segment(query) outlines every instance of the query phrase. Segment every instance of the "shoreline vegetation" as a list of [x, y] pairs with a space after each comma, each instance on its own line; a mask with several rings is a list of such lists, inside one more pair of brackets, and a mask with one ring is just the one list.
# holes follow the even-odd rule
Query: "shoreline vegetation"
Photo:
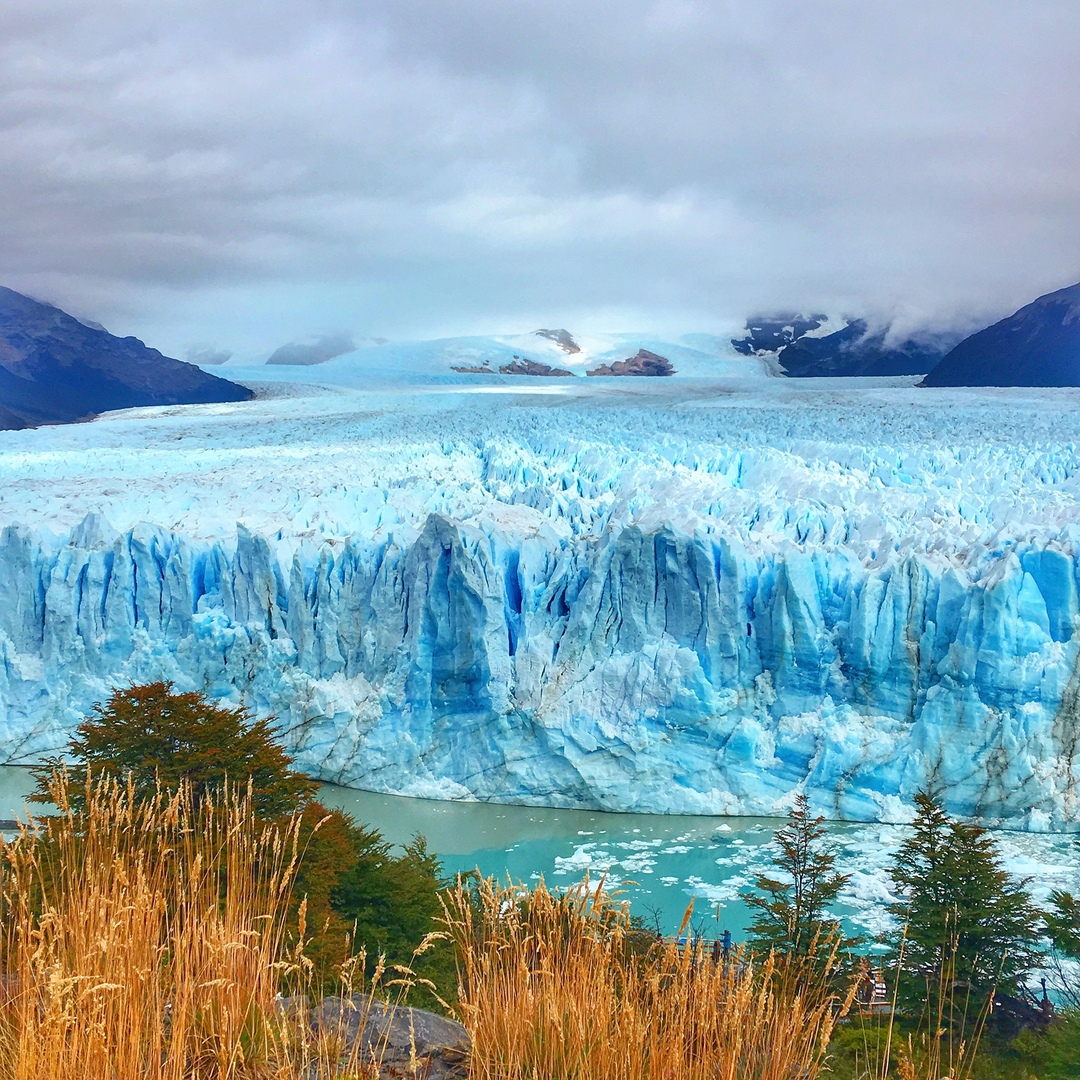
[[[716, 1077], [761, 1080], [1066, 1080], [1077, 1075], [1080, 1037], [1070, 959], [1080, 958], [1080, 903], [1061, 893], [1045, 914], [1032, 907], [1022, 882], [1005, 875], [986, 831], [948, 818], [929, 794], [920, 795], [913, 835], [895, 857], [898, 934], [873, 944], [845, 939], [830, 909], [842, 880], [823, 830], [801, 799], [778, 834], [775, 872], [753, 882], [757, 919], [746, 944], [704, 941], [692, 931], [692, 905], [674, 938], [651, 931], [601, 880], [558, 891], [467, 876], [448, 883], [420, 837], [398, 858], [376, 833], [314, 802], [315, 785], [295, 771], [267, 725], [161, 683], [119, 689], [78, 727], [70, 749], [82, 772], [71, 775], [56, 761], [38, 770], [37, 801], [54, 803], [57, 812], [33, 818], [0, 845], [0, 1077], [15, 1080], [285, 1080], [409, 1076], [431, 1080], [692, 1080]], [[1026, 992], [1025, 979], [1051, 957], [1062, 980], [1062, 1015]]]

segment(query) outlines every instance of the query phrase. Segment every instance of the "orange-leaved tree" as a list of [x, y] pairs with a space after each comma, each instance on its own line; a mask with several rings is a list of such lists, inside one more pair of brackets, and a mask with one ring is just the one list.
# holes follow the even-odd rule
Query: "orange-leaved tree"
[[[96, 705], [91, 715], [79, 724], [68, 748], [68, 759], [96, 776], [106, 771], [125, 781], [129, 775], [137, 796], [149, 796], [159, 787], [174, 791], [182, 782], [189, 785], [196, 805], [211, 792], [229, 784], [243, 786], [251, 782], [254, 810], [261, 818], [274, 819], [293, 814], [313, 799], [319, 783], [292, 768], [292, 759], [275, 739], [271, 719], [254, 719], [243, 709], [216, 704], [200, 691], [176, 693], [170, 681], [116, 688], [105, 703]], [[38, 785], [32, 799], [47, 802], [52, 774], [61, 762], [53, 759], [35, 771]]]

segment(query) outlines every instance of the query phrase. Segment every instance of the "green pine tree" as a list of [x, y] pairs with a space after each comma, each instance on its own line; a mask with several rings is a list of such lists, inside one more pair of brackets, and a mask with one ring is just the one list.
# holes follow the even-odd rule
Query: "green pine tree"
[[1046, 916], [1047, 931], [1056, 950], [1073, 959], [1080, 959], [1080, 900], [1068, 892], [1053, 890], [1050, 897], [1051, 907]]
[[851, 876], [835, 871], [836, 851], [826, 841], [822, 817], [811, 818], [807, 796], [799, 794], [785, 824], [773, 837], [781, 851], [774, 861], [783, 878], [760, 874], [755, 881], [756, 893], [743, 893], [743, 900], [756, 914], [748, 932], [751, 944], [762, 950], [770, 950], [800, 958], [826, 958], [834, 946], [849, 947], [856, 941], [841, 937], [841, 921], [827, 911]]
[[1027, 879], [1016, 881], [1003, 869], [995, 841], [983, 827], [950, 819], [938, 801], [925, 791], [915, 796], [917, 815], [910, 835], [902, 844], [888, 870], [896, 893], [902, 898], [890, 906], [898, 928], [886, 937], [898, 969], [900, 998], [908, 1007], [929, 1004], [934, 1012], [943, 1001], [968, 1001], [975, 1007], [998, 989], [1016, 994], [1026, 972], [1037, 964], [1036, 946], [1040, 935], [1041, 917], [1026, 892]]

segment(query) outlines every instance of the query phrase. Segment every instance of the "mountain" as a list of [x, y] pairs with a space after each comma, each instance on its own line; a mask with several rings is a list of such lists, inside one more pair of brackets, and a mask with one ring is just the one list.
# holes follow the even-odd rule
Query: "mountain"
[[545, 338], [554, 342], [568, 354], [574, 354], [580, 352], [581, 348], [576, 342], [570, 332], [564, 329], [540, 329], [534, 332], [537, 336]]
[[930, 387], [959, 386], [1080, 386], [1080, 283], [1040, 297], [1008, 317], [964, 339], [951, 350], [919, 385]]
[[251, 390], [201, 371], [198, 367], [167, 357], [133, 337], [119, 338], [99, 327], [87, 325], [52, 305], [42, 303], [0, 286], [0, 429], [13, 429], [80, 420], [105, 411], [138, 406], [184, 404], [250, 400]]
[[802, 336], [779, 350], [778, 361], [783, 372], [790, 377], [894, 376], [924, 374], [932, 369], [957, 341], [956, 334], [920, 334], [888, 343], [889, 327], [872, 330], [864, 319], [856, 319], [840, 330], [822, 337]]
[[[769, 378], [758, 358], [735, 355], [724, 339], [705, 333], [670, 335], [636, 332], [574, 334], [560, 329], [511, 334], [475, 335], [436, 339], [386, 342], [360, 341], [356, 351], [304, 370], [305, 382], [366, 387], [386, 384], [475, 381], [479, 375], [516, 383], [528, 376], [586, 376], [592, 371], [601, 376], [674, 376], [679, 379], [715, 378], [764, 379]], [[260, 381], [289, 381], [294, 377], [288, 366], [239, 367], [233, 360], [228, 370], [233, 377]], [[607, 378], [590, 378], [593, 386], [607, 385]], [[667, 361], [648, 361], [649, 354]]]
[[745, 326], [747, 337], [740, 339], [731, 339], [731, 344], [739, 355], [752, 356], [775, 352], [801, 338], [806, 334], [819, 329], [829, 319], [823, 314], [806, 316], [793, 314], [777, 314], [765, 316], [757, 316], [747, 320]]

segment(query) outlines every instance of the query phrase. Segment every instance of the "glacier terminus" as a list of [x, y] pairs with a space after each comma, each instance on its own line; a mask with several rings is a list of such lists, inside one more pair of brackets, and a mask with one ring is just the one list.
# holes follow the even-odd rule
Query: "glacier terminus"
[[363, 354], [312, 370], [244, 369], [230, 374], [259, 391], [255, 402], [131, 410], [73, 426], [0, 433], [0, 760], [34, 762], [61, 749], [77, 721], [116, 684], [166, 678], [274, 717], [303, 769], [330, 782], [400, 794], [663, 813], [778, 814], [803, 790], [817, 810], [838, 819], [900, 821], [915, 790], [936, 785], [950, 811], [1025, 830], [1069, 829], [1078, 821], [1080, 706], [1080, 390], [919, 390], [908, 380], [820, 380], [809, 386], [762, 376], [754, 359], [714, 377], [602, 380], [453, 375], [390, 377], [364, 368]]

